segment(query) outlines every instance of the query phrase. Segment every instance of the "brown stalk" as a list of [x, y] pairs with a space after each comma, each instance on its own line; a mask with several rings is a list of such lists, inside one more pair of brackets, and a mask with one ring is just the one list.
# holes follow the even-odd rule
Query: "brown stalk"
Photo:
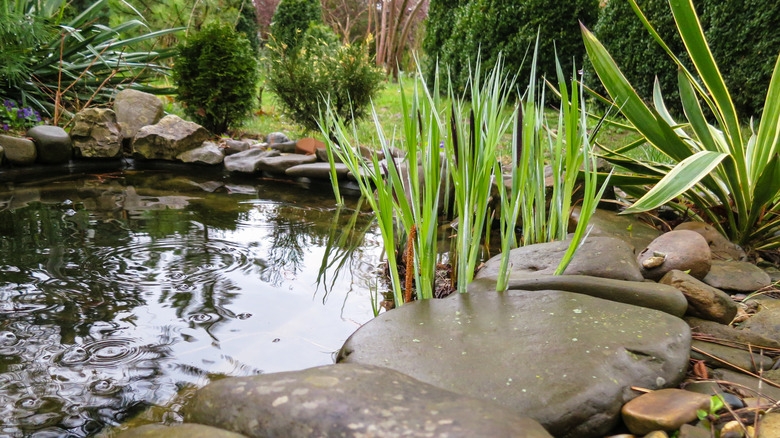
[[751, 376], [759, 379], [767, 383], [771, 386], [775, 387], [780, 388], [780, 384], [775, 383], [769, 380], [763, 380], [760, 375], [756, 374], [745, 369], [735, 365], [725, 360], [714, 355], [708, 353], [696, 347], [691, 347], [692, 350], [709, 357], [740, 371]]
[[416, 225], [413, 224], [409, 233], [407, 244], [406, 262], [405, 279], [405, 288], [404, 303], [407, 303], [411, 301], [412, 287], [412, 282], [414, 275], [414, 241], [416, 237]]

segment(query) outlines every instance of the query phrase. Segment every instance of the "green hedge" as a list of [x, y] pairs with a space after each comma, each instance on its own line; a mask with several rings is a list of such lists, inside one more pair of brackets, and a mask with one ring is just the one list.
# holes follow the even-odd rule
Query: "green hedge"
[[481, 53], [484, 70], [489, 70], [495, 63], [500, 52], [505, 56], [507, 73], [520, 73], [520, 80], [525, 82], [536, 35], [540, 31], [540, 48], [538, 66], [540, 74], [555, 78], [555, 49], [560, 57], [565, 72], [572, 72], [572, 59], [580, 67], [585, 52], [578, 25], [578, 19], [589, 25], [595, 24], [598, 10], [598, 0], [576, 0], [564, 2], [556, 0], [432, 0], [423, 47], [428, 57], [426, 71], [427, 77], [432, 77], [437, 58], [441, 70], [449, 69], [455, 86], [463, 90], [470, 67], [476, 64], [477, 56]]
[[[776, 30], [776, 23], [780, 22], [780, 0], [743, 0], [739, 1], [703, 0], [695, 3], [711, 49], [728, 86], [737, 109], [744, 116], [757, 116], [761, 112], [776, 58], [780, 49], [780, 34]], [[651, 101], [654, 79], [657, 75], [666, 103], [673, 112], [680, 113], [676, 66], [645, 29], [626, 0], [611, 0], [600, 10], [597, 24], [593, 29], [594, 33], [610, 52], [625, 75], [643, 98]], [[688, 62], [684, 46], [679, 38], [667, 0], [637, 0], [641, 9], [670, 47], [684, 62]], [[585, 83], [600, 92], [604, 91], [588, 62], [585, 69]]]
[[303, 38], [311, 24], [318, 24], [322, 22], [322, 14], [320, 0], [282, 0], [279, 4], [273, 17], [270, 27], [270, 32], [277, 43], [286, 45], [290, 49], [295, 49]]

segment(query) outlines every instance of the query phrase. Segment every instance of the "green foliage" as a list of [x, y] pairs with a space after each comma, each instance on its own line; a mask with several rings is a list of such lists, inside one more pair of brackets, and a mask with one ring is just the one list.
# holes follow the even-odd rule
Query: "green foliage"
[[384, 76], [381, 70], [376, 68], [365, 44], [339, 44], [332, 33], [330, 43], [307, 34], [304, 45], [298, 50], [286, 49], [276, 41], [268, 45], [270, 67], [267, 73], [266, 83], [268, 88], [275, 93], [285, 112], [296, 122], [311, 130], [318, 130], [318, 119], [324, 100], [328, 100], [333, 110], [346, 121], [363, 117], [369, 104], [380, 88]]
[[[618, 177], [631, 192], [641, 198], [625, 212], [644, 211], [658, 207], [682, 194], [690, 204], [679, 208], [699, 214], [738, 244], [754, 249], [771, 249], [780, 247], [780, 119], [780, 56], [770, 55], [775, 59], [774, 70], [765, 95], [765, 107], [756, 132], [751, 125], [751, 136], [745, 141], [734, 100], [715, 61], [692, 3], [671, 1], [670, 5], [680, 37], [684, 42], [697, 76], [683, 64], [644, 15], [639, 14], [642, 23], [656, 41], [676, 64], [679, 94], [686, 121], [679, 124], [668, 111], [660, 87], [653, 89], [653, 108], [647, 106], [623, 74], [607, 50], [593, 34], [583, 27], [584, 42], [595, 70], [616, 105], [643, 139], [606, 154], [606, 158], [636, 174]], [[626, 158], [623, 154], [645, 141], [676, 163], [674, 167], [661, 163], [651, 163]], [[649, 180], [658, 182], [649, 192], [642, 187]], [[634, 0], [629, 0], [634, 8], [639, 9]]]
[[26, 107], [19, 107], [16, 102], [9, 100], [5, 100], [0, 111], [0, 128], [3, 131], [25, 131], [26, 129], [41, 123], [41, 118], [39, 113], [32, 108]]
[[[707, 39], [727, 85], [732, 92], [732, 97], [737, 111], [749, 117], [759, 116], [763, 107], [765, 92], [768, 87], [774, 65], [772, 61], [773, 55], [780, 51], [780, 34], [774, 31], [775, 23], [780, 22], [780, 8], [776, 1], [758, 0], [735, 1], [703, 0], [695, 4]], [[671, 112], [677, 115], [682, 114], [677, 82], [677, 66], [647, 32], [627, 1], [610, 1], [600, 10], [597, 24], [593, 27], [593, 32], [609, 51], [627, 78], [641, 96], [652, 96], [655, 77], [658, 77], [661, 91], [668, 101]], [[664, 38], [671, 51], [690, 69], [692, 65], [686, 53], [685, 47], [677, 33], [673, 16], [666, 0], [638, 0], [638, 4], [647, 18]], [[585, 83], [598, 91], [603, 92], [590, 64], [585, 65]]]
[[539, 33], [540, 37], [538, 68], [540, 75], [550, 78], [556, 77], [555, 56], [557, 51], [566, 72], [572, 71], [573, 61], [582, 66], [582, 58], [585, 52], [577, 28], [578, 20], [587, 23], [595, 23], [598, 10], [598, 0], [578, 0], [567, 2], [552, 0], [527, 0], [520, 2], [513, 0], [432, 0], [423, 47], [429, 58], [426, 75], [429, 79], [433, 77], [436, 61], [450, 72], [456, 91], [465, 90], [470, 66], [476, 65], [477, 57], [481, 56], [482, 66], [488, 69], [496, 64], [499, 53], [503, 53], [506, 64], [504, 70], [511, 75], [520, 72], [520, 80], [524, 81], [529, 77], [530, 49]]
[[185, 107], [185, 112], [195, 121], [215, 133], [220, 134], [249, 116], [257, 97], [257, 84], [259, 75], [257, 62], [248, 40], [231, 26], [226, 24], [213, 23], [204, 27], [202, 31], [191, 35], [179, 48], [179, 54], [173, 68], [173, 76], [177, 86], [178, 98]]
[[70, 21], [60, 22], [65, 7], [62, 0], [22, 0], [14, 2], [3, 2], [1, 8], [5, 8], [0, 16], [0, 57], [3, 61], [0, 70], [0, 98], [13, 100], [24, 106], [30, 106], [43, 114], [57, 118], [58, 114], [74, 111], [88, 104], [106, 104], [112, 97], [116, 89], [131, 86], [142, 88], [139, 84], [167, 71], [155, 62], [172, 54], [164, 51], [133, 52], [134, 44], [177, 31], [172, 29], [143, 33], [135, 38], [126, 38], [126, 33], [145, 25], [138, 19], [132, 19], [109, 27], [95, 23], [108, 0], [97, 1]]
[[260, 48], [260, 40], [259, 35], [260, 27], [257, 21], [256, 10], [252, 1], [248, 0], [244, 0], [240, 6], [240, 11], [235, 28], [238, 32], [243, 33], [249, 42], [254, 54], [258, 53]]
[[322, 14], [320, 0], [282, 0], [279, 4], [274, 15], [270, 28], [270, 32], [273, 36], [277, 45], [282, 45], [287, 50], [295, 50], [302, 41], [312, 23], [317, 24], [322, 22]]

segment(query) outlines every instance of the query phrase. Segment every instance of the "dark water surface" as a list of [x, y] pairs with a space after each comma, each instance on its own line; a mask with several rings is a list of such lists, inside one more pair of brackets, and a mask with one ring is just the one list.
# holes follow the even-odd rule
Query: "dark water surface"
[[196, 177], [162, 171], [127, 171], [114, 173], [51, 178], [43, 183], [0, 183], [0, 436], [89, 436], [129, 418], [150, 405], [166, 405], [182, 388], [204, 385], [213, 378], [293, 370], [332, 363], [332, 354], [357, 327], [373, 317], [371, 291], [376, 286], [382, 241], [370, 215], [357, 212], [355, 204], [337, 211], [328, 184], [305, 187], [288, 182]]

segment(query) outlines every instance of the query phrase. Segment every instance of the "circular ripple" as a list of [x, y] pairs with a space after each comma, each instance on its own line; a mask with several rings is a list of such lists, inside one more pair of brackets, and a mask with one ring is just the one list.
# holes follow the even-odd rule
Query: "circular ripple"
[[247, 247], [230, 242], [218, 240], [202, 241], [197, 237], [179, 237], [150, 241], [137, 242], [113, 248], [104, 248], [94, 253], [85, 261], [84, 270], [96, 280], [108, 284], [120, 284], [136, 286], [140, 283], [151, 286], [168, 286], [176, 290], [184, 292], [194, 289], [198, 284], [220, 278], [222, 274], [236, 270], [249, 270], [253, 265], [252, 258]]
[[101, 395], [106, 395], [113, 394], [118, 392], [123, 388], [112, 379], [103, 379], [92, 382], [88, 385], [89, 391], [94, 394]]
[[146, 347], [133, 345], [136, 340], [129, 338], [111, 338], [93, 342], [84, 346], [89, 355], [89, 365], [97, 367], [114, 367], [119, 366], [126, 367], [130, 367], [138, 362], [161, 357], [160, 353], [156, 352], [151, 349]]

